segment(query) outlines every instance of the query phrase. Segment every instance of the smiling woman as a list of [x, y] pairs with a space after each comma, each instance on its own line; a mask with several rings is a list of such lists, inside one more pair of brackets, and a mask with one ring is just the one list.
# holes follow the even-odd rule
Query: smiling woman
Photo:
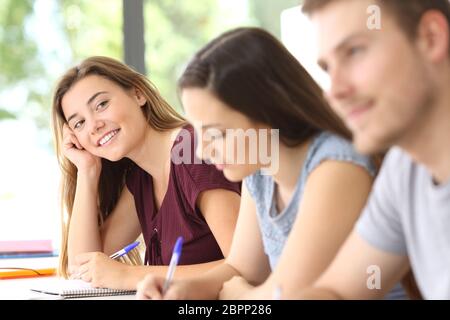
[[[99, 75], [89, 75], [72, 86], [61, 100], [62, 110], [67, 117], [67, 124], [70, 130], [76, 137], [79, 143], [89, 152], [103, 158], [113, 161], [119, 160], [135, 146], [134, 141], [139, 141], [138, 135], [142, 134], [148, 125], [139, 107], [143, 107], [146, 102], [144, 95], [137, 89], [122, 90], [120, 86]], [[123, 143], [112, 145], [119, 137]], [[120, 126], [124, 122], [132, 126]], [[134, 104], [136, 108], [129, 108]], [[80, 100], [86, 102], [80, 104]], [[176, 127], [176, 122], [172, 125]], [[121, 130], [122, 128], [131, 130]]]
[[[158, 93], [148, 79], [120, 62], [106, 57], [91, 57], [66, 72], [57, 85], [53, 101], [53, 125], [58, 159], [63, 173], [62, 195], [63, 203], [63, 228], [64, 234], [61, 249], [60, 272], [64, 275], [75, 274], [96, 286], [123, 289], [135, 289], [136, 283], [148, 273], [165, 274], [174, 242], [179, 235], [186, 239], [180, 264], [189, 265], [178, 268], [177, 276], [194, 274], [207, 270], [227, 255], [236, 221], [240, 198], [240, 185], [226, 180], [222, 173], [212, 166], [203, 162], [175, 163], [171, 161], [171, 151], [181, 140], [180, 131], [189, 132], [193, 138], [193, 130]], [[145, 263], [153, 266], [131, 266], [111, 260], [108, 256], [136, 239], [142, 233], [146, 244]]]

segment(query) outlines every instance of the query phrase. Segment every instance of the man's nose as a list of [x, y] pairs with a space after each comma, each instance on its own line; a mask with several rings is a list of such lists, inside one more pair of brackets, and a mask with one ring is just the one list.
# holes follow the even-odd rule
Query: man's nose
[[347, 74], [339, 67], [335, 67], [335, 69], [329, 72], [330, 78], [330, 85], [329, 89], [325, 93], [327, 98], [330, 102], [335, 101], [340, 101], [346, 99], [351, 95], [352, 91], [352, 87], [351, 82]]

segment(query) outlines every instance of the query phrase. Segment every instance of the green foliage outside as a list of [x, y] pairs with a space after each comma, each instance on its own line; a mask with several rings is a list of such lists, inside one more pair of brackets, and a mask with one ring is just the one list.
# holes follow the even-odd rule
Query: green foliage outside
[[[65, 70], [85, 58], [94, 55], [105, 55], [123, 60], [122, 15], [122, 0], [0, 0], [0, 119], [20, 117], [31, 117], [39, 127], [47, 130], [50, 126], [50, 112], [52, 91], [59, 75]], [[147, 74], [167, 100], [180, 111], [180, 107], [176, 92], [176, 81], [188, 61], [190, 56], [213, 37], [230, 28], [242, 25], [251, 25], [264, 27], [279, 37], [279, 15], [282, 9], [296, 5], [299, 0], [247, 0], [242, 0], [242, 7], [224, 11], [219, 0], [145, 0], [145, 30]], [[33, 31], [26, 30], [27, 21], [35, 15], [35, 5], [37, 1], [52, 3], [55, 11], [53, 26], [58, 29], [62, 39], [57, 44], [59, 49], [50, 57], [43, 57], [39, 50], [47, 43], [38, 43]], [[10, 110], [7, 99], [9, 91], [21, 88], [23, 105], [20, 109]], [[49, 71], [48, 62], [57, 65], [58, 75]], [[245, 8], [249, 9], [246, 16], [238, 19], [234, 17]], [[67, 51], [63, 60], [57, 58]]]
[[[3, 0], [0, 4], [0, 89], [5, 90], [11, 85], [9, 84], [23, 82], [28, 79], [31, 72], [39, 71], [39, 66], [33, 58], [36, 54], [37, 50], [36, 44], [31, 40], [26, 37], [23, 25], [23, 20], [32, 13], [32, 0], [23, 1]], [[16, 116], [7, 110], [6, 101], [0, 101], [0, 119], [13, 118]]]

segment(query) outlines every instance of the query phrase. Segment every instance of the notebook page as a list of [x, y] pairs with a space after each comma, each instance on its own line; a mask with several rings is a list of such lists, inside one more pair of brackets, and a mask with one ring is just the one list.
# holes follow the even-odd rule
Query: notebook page
[[111, 295], [127, 295], [136, 293], [134, 290], [126, 290], [103, 288], [94, 288], [88, 283], [78, 279], [64, 280], [66, 279], [47, 279], [49, 280], [37, 283], [30, 288], [30, 290], [43, 293], [54, 295], [59, 295], [65, 298], [90, 297], [102, 296]]

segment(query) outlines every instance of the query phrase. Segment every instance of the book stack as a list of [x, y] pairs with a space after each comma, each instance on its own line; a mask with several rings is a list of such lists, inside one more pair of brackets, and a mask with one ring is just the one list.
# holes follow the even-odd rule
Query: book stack
[[8, 259], [17, 258], [47, 257], [54, 256], [54, 252], [51, 240], [14, 240], [12, 241], [0, 241], [0, 258]]
[[53, 249], [52, 242], [51, 240], [16, 240], [14, 241], [0, 241], [0, 280], [19, 278], [54, 275], [56, 273], [57, 263], [57, 257]]

